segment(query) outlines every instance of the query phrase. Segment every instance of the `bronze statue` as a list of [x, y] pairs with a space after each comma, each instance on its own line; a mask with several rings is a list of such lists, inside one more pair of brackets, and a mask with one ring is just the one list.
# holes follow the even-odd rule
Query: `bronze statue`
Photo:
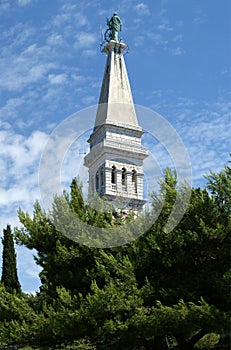
[[107, 17], [107, 24], [108, 28], [105, 33], [104, 36], [105, 40], [108, 41], [113, 40], [118, 41], [118, 32], [122, 30], [122, 22], [117, 13], [116, 11], [111, 18], [110, 21]]

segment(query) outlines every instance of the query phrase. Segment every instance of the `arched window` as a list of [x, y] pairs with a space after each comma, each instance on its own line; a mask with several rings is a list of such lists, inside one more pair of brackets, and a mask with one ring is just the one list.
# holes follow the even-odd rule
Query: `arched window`
[[132, 172], [132, 185], [133, 183], [135, 193], [137, 193], [137, 174], [136, 170], [133, 169]]
[[95, 183], [96, 191], [100, 190], [99, 189], [99, 175], [98, 170], [95, 177]]
[[126, 184], [127, 180], [126, 182], [127, 179], [126, 170], [123, 166], [122, 171], [122, 186], [126, 186], [127, 182]]
[[104, 184], [104, 174], [103, 167], [101, 167], [100, 172], [100, 181], [102, 187]]
[[112, 184], [116, 184], [116, 168], [113, 164], [111, 174], [111, 182]]

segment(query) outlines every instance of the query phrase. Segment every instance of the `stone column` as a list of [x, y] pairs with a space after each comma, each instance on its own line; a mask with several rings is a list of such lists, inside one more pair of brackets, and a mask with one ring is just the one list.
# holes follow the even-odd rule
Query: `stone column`
[[105, 167], [105, 194], [110, 194], [112, 193], [112, 189], [111, 176], [112, 168], [110, 167]]
[[122, 171], [120, 169], [116, 169], [116, 177], [117, 191], [120, 195], [120, 192], [122, 195]]
[[137, 180], [137, 196], [139, 199], [143, 199], [143, 175], [144, 177], [143, 173], [138, 173], [136, 174]]
[[134, 194], [133, 188], [132, 177], [132, 173], [129, 171], [128, 170], [126, 174], [127, 178], [127, 192], [128, 196], [130, 196]]

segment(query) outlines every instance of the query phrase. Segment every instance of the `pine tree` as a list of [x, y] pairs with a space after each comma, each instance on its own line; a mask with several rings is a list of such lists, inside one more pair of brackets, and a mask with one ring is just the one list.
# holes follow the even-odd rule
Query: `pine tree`
[[[230, 258], [231, 219], [230, 214], [230, 197], [231, 191], [230, 170], [227, 166], [219, 175], [213, 174], [208, 178], [210, 193], [205, 189], [191, 189], [191, 197], [186, 211], [181, 220], [171, 232], [167, 232], [165, 226], [177, 198], [185, 198], [188, 188], [185, 184], [177, 186], [176, 174], [167, 169], [159, 194], [152, 194], [154, 214], [160, 210], [160, 217], [156, 218], [147, 232], [136, 240], [124, 246], [107, 249], [94, 249], [69, 239], [56, 229], [52, 219], [61, 217], [62, 221], [67, 227], [71, 227], [66, 204], [80, 217], [96, 227], [100, 224], [106, 228], [111, 219], [106, 220], [104, 214], [93, 209], [85, 203], [78, 183], [73, 181], [70, 195], [65, 197], [55, 197], [53, 212], [48, 216], [36, 202], [33, 218], [19, 210], [19, 218], [24, 227], [16, 230], [17, 242], [37, 251], [36, 261], [42, 268], [40, 275], [42, 286], [38, 294], [30, 304], [31, 312], [22, 304], [16, 309], [23, 308], [23, 315], [12, 316], [12, 320], [4, 323], [2, 334], [6, 334], [4, 339], [13, 344], [27, 344], [29, 339], [33, 339], [33, 345], [41, 348], [45, 346], [58, 348], [74, 343], [77, 349], [120, 349], [129, 350], [137, 348], [152, 349], [175, 349], [192, 350], [198, 348], [198, 340], [205, 344], [211, 336], [215, 336], [217, 341], [219, 335], [228, 333], [230, 328], [230, 283], [231, 279]], [[5, 314], [1, 310], [1, 301], [4, 308], [5, 298], [1, 298], [0, 289], [0, 316]], [[17, 296], [12, 295], [15, 306]], [[75, 233], [79, 226], [73, 225]]]
[[4, 285], [7, 291], [11, 293], [16, 292], [16, 293], [20, 293], [21, 291], [21, 287], [18, 279], [16, 261], [16, 255], [14, 245], [13, 234], [12, 234], [10, 225], [7, 225], [7, 228], [3, 230], [3, 236], [2, 240], [3, 246], [3, 257], [2, 276], [1, 281]]

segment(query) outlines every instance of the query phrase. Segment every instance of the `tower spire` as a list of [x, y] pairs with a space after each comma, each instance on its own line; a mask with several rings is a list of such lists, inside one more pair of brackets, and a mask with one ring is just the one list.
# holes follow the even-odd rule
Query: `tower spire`
[[95, 127], [109, 122], [122, 123], [132, 127], [138, 127], [138, 123], [134, 106], [132, 94], [125, 64], [123, 53], [127, 46], [125, 43], [112, 40], [105, 46], [103, 51], [107, 54], [107, 58], [101, 90], [99, 101], [98, 109], [95, 122]]
[[89, 169], [89, 188], [91, 192], [97, 192], [101, 197], [105, 197], [112, 202], [119, 197], [123, 201], [122, 206], [128, 209], [132, 208], [141, 209], [145, 201], [143, 198], [143, 161], [148, 155], [148, 151], [141, 145], [141, 139], [143, 132], [138, 123], [123, 54], [127, 45], [121, 41], [110, 39], [102, 51], [107, 54], [107, 58], [95, 122], [94, 129], [88, 141], [90, 144], [90, 152], [85, 156], [84, 163]]

